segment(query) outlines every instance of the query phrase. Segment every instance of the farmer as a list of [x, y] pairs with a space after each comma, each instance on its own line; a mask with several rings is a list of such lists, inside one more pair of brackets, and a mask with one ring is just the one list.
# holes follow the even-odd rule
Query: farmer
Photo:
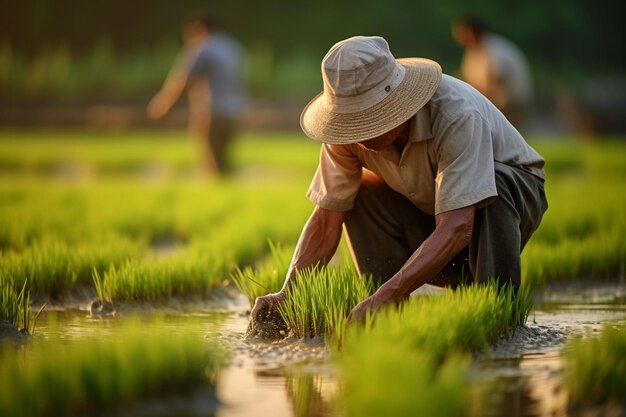
[[452, 34], [457, 43], [465, 49], [461, 64], [461, 78], [478, 90], [495, 104], [515, 127], [519, 129], [523, 126], [523, 117], [532, 98], [532, 83], [530, 69], [526, 58], [521, 50], [509, 40], [499, 35], [487, 32], [485, 24], [478, 18], [471, 16], [462, 16], [454, 21], [452, 25]]
[[362, 320], [367, 312], [402, 302], [413, 291], [426, 283], [455, 286], [465, 277], [480, 284], [494, 277], [503, 286], [507, 284], [519, 287], [521, 279], [520, 253], [540, 222], [547, 205], [544, 190], [544, 160], [523, 138], [494, 105], [475, 89], [460, 80], [444, 74], [436, 62], [420, 58], [394, 59], [384, 38], [358, 36], [336, 43], [324, 58], [322, 64], [324, 90], [307, 105], [301, 115], [301, 127], [308, 136], [322, 143], [320, 163], [307, 195], [316, 205], [301, 234], [282, 291], [257, 298], [251, 317], [251, 327], [276, 317], [276, 308], [285, 298], [289, 287], [295, 284], [295, 271], [328, 261], [336, 251], [343, 229], [359, 274], [372, 274], [379, 285], [377, 291], [354, 308], [350, 320]]
[[203, 170], [209, 174], [223, 174], [229, 170], [227, 159], [227, 148], [237, 128], [237, 120], [245, 101], [241, 78], [242, 60], [242, 49], [238, 42], [219, 30], [216, 19], [209, 15], [191, 17], [183, 27], [183, 38], [185, 47], [174, 65], [163, 86], [148, 105], [148, 114], [151, 119], [158, 120], [165, 116], [187, 88], [189, 103], [189, 129], [191, 136], [198, 140], [202, 153]]

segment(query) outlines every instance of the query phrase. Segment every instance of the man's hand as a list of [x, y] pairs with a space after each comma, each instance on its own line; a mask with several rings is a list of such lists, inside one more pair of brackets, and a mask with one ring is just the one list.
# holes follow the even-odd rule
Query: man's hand
[[287, 295], [283, 292], [279, 292], [277, 293], [273, 293], [263, 296], [257, 298], [253, 307], [250, 315], [250, 319], [251, 323], [260, 322], [264, 321], [267, 317], [271, 316], [275, 312], [277, 312], [278, 307], [284, 300]]
[[361, 302], [356, 306], [352, 310], [347, 319], [348, 324], [360, 323], [364, 322], [366, 318], [368, 313], [375, 313], [385, 306], [388, 302], [384, 301], [378, 294], [374, 294]]
[[169, 111], [171, 107], [170, 100], [161, 93], [155, 96], [148, 104], [147, 113], [148, 117], [152, 120], [158, 120], [163, 118]]
[[251, 337], [272, 340], [279, 339], [285, 337], [288, 329], [277, 308], [284, 300], [287, 294], [283, 292], [278, 292], [259, 297], [256, 300], [250, 315], [250, 319], [246, 337]]

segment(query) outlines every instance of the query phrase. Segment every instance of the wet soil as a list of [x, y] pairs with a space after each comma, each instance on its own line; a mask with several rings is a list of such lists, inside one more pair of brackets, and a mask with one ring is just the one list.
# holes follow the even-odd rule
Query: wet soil
[[18, 344], [25, 343], [28, 339], [28, 334], [19, 330], [12, 324], [6, 320], [0, 320], [0, 344], [5, 344], [9, 343], [14, 344]]

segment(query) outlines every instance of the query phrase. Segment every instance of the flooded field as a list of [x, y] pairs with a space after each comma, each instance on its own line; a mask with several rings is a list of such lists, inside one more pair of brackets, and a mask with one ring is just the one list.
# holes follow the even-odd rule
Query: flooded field
[[[362, 332], [343, 326], [350, 309], [372, 291], [349, 267], [353, 262], [338, 255], [332, 267], [310, 271], [281, 314], [296, 335], [318, 335], [313, 340], [287, 340], [271, 344], [243, 340], [248, 322], [247, 311], [257, 296], [281, 289], [298, 236], [313, 207], [304, 195], [319, 160], [319, 147], [292, 133], [246, 134], [234, 149], [235, 175], [211, 180], [193, 174], [197, 161], [192, 145], [177, 134], [10, 131], [0, 132], [0, 311], [0, 337], [7, 328], [13, 338], [22, 341], [34, 330], [31, 342], [14, 349], [10, 343], [0, 349], [0, 415], [163, 416], [397, 416], [414, 415], [456, 417], [545, 416], [624, 416], [622, 408], [577, 409], [579, 403], [624, 404], [626, 333], [626, 267], [626, 195], [624, 191], [626, 145], [621, 141], [535, 140], [533, 144], [547, 160], [549, 211], [523, 253], [523, 279], [528, 288], [543, 289], [531, 299], [524, 291], [514, 298], [485, 285], [407, 301], [401, 309], [385, 311]], [[100, 305], [91, 317], [89, 306], [96, 296]], [[49, 304], [37, 320], [37, 310], [45, 301]], [[624, 329], [612, 335], [612, 326]], [[118, 312], [112, 317], [111, 302]]]
[[[259, 415], [286, 416], [334, 416], [340, 414], [333, 405], [339, 382], [337, 370], [331, 360], [331, 352], [321, 340], [301, 341], [286, 341], [269, 344], [244, 340], [247, 320], [245, 300], [240, 296], [223, 303], [219, 309], [203, 308], [182, 312], [175, 309], [133, 309], [110, 319], [92, 318], [86, 309], [49, 308], [41, 317], [36, 332], [38, 338], [58, 337], [70, 343], [80, 343], [83, 339], [93, 336], [103, 339], [115, 339], [121, 323], [133, 316], [148, 321], [159, 319], [173, 335], [195, 333], [207, 340], [216, 340], [231, 353], [227, 365], [220, 370], [215, 393], [200, 390], [181, 397], [163, 397], [132, 408], [115, 410], [115, 414], [172, 416], [179, 415], [213, 415], [221, 417], [239, 417]], [[489, 417], [511, 416], [530, 417], [583, 415], [567, 409], [567, 393], [562, 384], [564, 366], [563, 351], [566, 341], [573, 336], [594, 337], [604, 325], [622, 326], [626, 324], [626, 283], [602, 285], [554, 288], [539, 295], [526, 327], [518, 329], [512, 338], [498, 342], [488, 355], [478, 354], [472, 366], [470, 382], [479, 384], [489, 391]]]

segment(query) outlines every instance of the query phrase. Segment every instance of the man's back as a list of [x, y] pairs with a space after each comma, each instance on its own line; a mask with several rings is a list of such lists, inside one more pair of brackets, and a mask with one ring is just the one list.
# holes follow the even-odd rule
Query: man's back
[[532, 81], [528, 63], [523, 53], [514, 43], [503, 37], [492, 33], [484, 34], [484, 41], [493, 65], [506, 88], [511, 101], [517, 103], [528, 103], [532, 97]]
[[242, 85], [242, 75], [243, 57], [242, 48], [236, 40], [220, 32], [212, 33], [204, 42], [191, 50], [185, 52], [186, 65], [189, 70], [189, 88], [193, 89], [195, 83], [208, 81], [211, 94], [211, 111], [213, 115], [236, 117], [240, 112], [245, 102], [245, 98]]

